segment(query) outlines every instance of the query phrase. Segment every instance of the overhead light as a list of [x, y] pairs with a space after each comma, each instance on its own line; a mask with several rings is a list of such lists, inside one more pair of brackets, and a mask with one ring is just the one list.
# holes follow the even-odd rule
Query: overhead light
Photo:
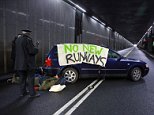
[[74, 5], [76, 4], [70, 0], [66, 0], [69, 2], [73, 4]]
[[80, 6], [76, 4], [75, 6], [83, 12], [86, 12], [86, 10], [81, 7]]
[[118, 34], [116, 31], [113, 33]]
[[70, 2], [72, 4], [76, 7], [83, 12], [86, 12], [86, 10], [81, 7], [70, 0], [67, 1]]
[[152, 28], [152, 27], [151, 25], [150, 28], [148, 30], [149, 32]]
[[97, 18], [94, 16], [92, 16], [93, 19], [97, 21], [104, 26], [106, 25], [106, 24], [102, 22]]
[[92, 18], [98, 21], [100, 21], [94, 16], [92, 16]]
[[112, 30], [112, 28], [111, 27], [107, 27], [107, 29]]
[[105, 26], [106, 24], [102, 22], [100, 23]]

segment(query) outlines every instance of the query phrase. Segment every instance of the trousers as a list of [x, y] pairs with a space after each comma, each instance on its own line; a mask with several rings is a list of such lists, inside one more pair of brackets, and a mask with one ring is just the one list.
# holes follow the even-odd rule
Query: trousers
[[22, 94], [26, 94], [27, 92], [27, 88], [29, 90], [29, 94], [32, 96], [35, 95], [34, 84], [34, 77], [35, 71], [33, 70], [23, 71], [25, 70], [19, 70], [21, 71], [17, 71], [18, 76], [19, 74], [20, 82], [20, 93]]

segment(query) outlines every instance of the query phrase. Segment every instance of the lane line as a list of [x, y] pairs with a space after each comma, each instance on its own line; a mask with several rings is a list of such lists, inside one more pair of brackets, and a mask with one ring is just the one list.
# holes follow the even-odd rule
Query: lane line
[[73, 98], [62, 107], [53, 114], [54, 115], [59, 115], [60, 114], [68, 107], [74, 102], [88, 90], [88, 86], [89, 87], [96, 83], [98, 80], [94, 80], [92, 83], [85, 88]]
[[134, 50], [134, 46], [128, 53], [123, 56], [126, 57]]
[[91, 93], [104, 81], [102, 80], [100, 80], [94, 87], [94, 88], [89, 91], [86, 95], [83, 95], [85, 96], [81, 98], [67, 113], [64, 114], [67, 115], [71, 115], [80, 105], [81, 104], [83, 103], [86, 98], [88, 98], [88, 95], [89, 97]]

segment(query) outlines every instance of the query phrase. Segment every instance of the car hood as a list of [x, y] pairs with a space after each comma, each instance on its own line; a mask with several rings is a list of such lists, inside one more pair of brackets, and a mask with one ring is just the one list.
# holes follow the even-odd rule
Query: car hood
[[146, 63], [144, 61], [136, 59], [128, 58], [123, 57], [122, 59], [121, 57], [121, 61], [122, 61], [135, 62]]

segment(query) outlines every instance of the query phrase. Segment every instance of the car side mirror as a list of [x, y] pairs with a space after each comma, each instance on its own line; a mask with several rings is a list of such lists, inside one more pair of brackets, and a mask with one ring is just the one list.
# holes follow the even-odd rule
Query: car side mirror
[[119, 61], [122, 59], [122, 56], [121, 56], [116, 60]]

